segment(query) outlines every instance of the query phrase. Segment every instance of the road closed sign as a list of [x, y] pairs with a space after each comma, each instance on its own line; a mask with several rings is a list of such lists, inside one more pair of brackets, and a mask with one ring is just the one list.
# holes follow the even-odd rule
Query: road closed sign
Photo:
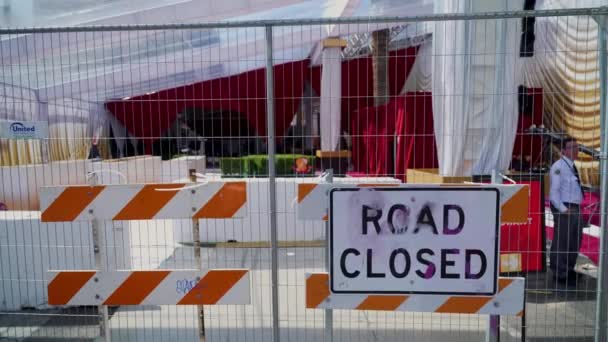
[[335, 188], [330, 191], [330, 290], [334, 293], [430, 294], [494, 295], [497, 288], [497, 276], [499, 213], [499, 190], [491, 187], [430, 187], [369, 188]]

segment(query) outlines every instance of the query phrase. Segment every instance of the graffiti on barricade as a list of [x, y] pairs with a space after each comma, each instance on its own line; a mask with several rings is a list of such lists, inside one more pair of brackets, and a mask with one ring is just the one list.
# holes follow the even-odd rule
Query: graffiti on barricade
[[195, 279], [184, 279], [180, 280], [176, 280], [176, 292], [179, 294], [186, 294], [188, 293], [197, 286], [198, 281]]

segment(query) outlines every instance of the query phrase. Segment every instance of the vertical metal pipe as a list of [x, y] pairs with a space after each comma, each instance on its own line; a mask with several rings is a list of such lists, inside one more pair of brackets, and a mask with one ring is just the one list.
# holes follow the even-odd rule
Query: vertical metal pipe
[[[50, 162], [50, 137], [48, 136], [41, 140], [41, 147], [42, 163], [45, 164]], [[48, 113], [48, 102], [43, 102], [38, 100], [38, 120], [47, 121], [47, 127], [50, 127], [50, 123]], [[50, 136], [50, 131], [49, 134]]]
[[[325, 337], [324, 341], [329, 342], [333, 341], [333, 309], [325, 309]], [[330, 260], [331, 256], [329, 254], [329, 239], [330, 235], [329, 228], [329, 220], [325, 222], [326, 234], [325, 254], [326, 264], [326, 269], [329, 273], [330, 265]], [[328, 169], [327, 174], [325, 180], [328, 183], [333, 183], [333, 176], [334, 172], [333, 169]], [[329, 211], [327, 214], [329, 215]]]
[[486, 332], [486, 342], [499, 342], [500, 340], [500, 316], [498, 315], [490, 315], [488, 318], [488, 329]]
[[279, 305], [278, 282], [278, 259], [276, 205], [276, 183], [275, 160], [275, 123], [274, 96], [273, 92], [274, 88], [273, 61], [273, 38], [272, 36], [273, 30], [271, 25], [265, 26], [266, 54], [266, 86], [267, 108], [267, 134], [269, 184], [269, 200], [271, 239], [271, 279], [272, 298], [273, 342], [280, 342], [279, 329]]
[[595, 342], [603, 342], [607, 341], [608, 335], [607, 329], [608, 309], [608, 304], [606, 296], [608, 289], [608, 273], [605, 268], [608, 266], [608, 236], [606, 235], [607, 223], [607, 219], [606, 215], [608, 208], [608, 169], [607, 156], [608, 132], [606, 106], [607, 77], [606, 42], [606, 35], [605, 28], [602, 24], [603, 17], [596, 18], [598, 26], [599, 67], [600, 89], [600, 160], [600, 183], [601, 227], [600, 232], [601, 248], [598, 272], [597, 297], [596, 305]]
[[[488, 324], [486, 333], [486, 337], [485, 342], [499, 342], [500, 338], [500, 315], [490, 315], [488, 318]], [[498, 171], [494, 169], [491, 174], [491, 184], [498, 184], [500, 178], [498, 174]], [[499, 253], [499, 251], [496, 252]]]

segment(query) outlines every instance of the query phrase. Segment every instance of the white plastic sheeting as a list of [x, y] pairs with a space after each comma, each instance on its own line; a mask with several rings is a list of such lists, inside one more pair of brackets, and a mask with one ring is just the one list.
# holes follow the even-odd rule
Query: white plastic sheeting
[[246, 14], [253, 10], [260, 11], [296, 3], [303, 0], [234, 0], [226, 1], [204, 0], [73, 0], [66, 1], [46, 0], [3, 0], [4, 9], [0, 14], [0, 21], [6, 27], [53, 26], [98, 25], [142, 24], [162, 24], [196, 22], [201, 22], [213, 20], [220, 20], [227, 17]]
[[[8, 37], [0, 37], [0, 82], [36, 90], [40, 99], [44, 101], [55, 98], [68, 97], [102, 102], [112, 98], [121, 98], [227, 76], [264, 67], [265, 63], [265, 40], [264, 28], [244, 28], [185, 30], [34, 34]], [[273, 6], [257, 6], [254, 0], [249, 1], [241, 0], [214, 17], [206, 17], [207, 21], [234, 21], [337, 17], [350, 15], [360, 5], [358, 0], [272, 1]], [[320, 30], [318, 26], [276, 27], [273, 35], [274, 57], [277, 64], [305, 59], [317, 42], [327, 37], [327, 30]], [[102, 24], [131, 24], [131, 21], [108, 20]], [[180, 6], [192, 7], [192, 1], [187, 1]], [[138, 23], [157, 24], [156, 20], [143, 21]], [[201, 7], [197, 11], [206, 13], [207, 8]], [[174, 22], [184, 23], [177, 18]]]
[[[198, 30], [102, 32], [13, 35], [0, 37], [0, 82], [36, 90], [41, 100], [63, 97], [69, 97], [94, 101], [104, 101], [110, 98], [121, 98], [231, 75], [259, 68], [264, 66], [265, 45], [263, 28], [235, 28]], [[366, 0], [300, 0], [240, 0], [220, 11], [217, 4], [207, 9], [202, 2], [186, 1], [170, 5], [172, 9], [165, 8], [167, 18], [173, 17], [175, 12], [183, 16], [171, 21], [160, 17], [160, 13], [147, 16], [149, 10], [78, 23], [85, 24], [147, 24], [192, 22], [192, 13], [205, 13], [204, 21], [230, 21], [323, 18], [378, 15], [420, 15], [432, 13], [432, 0], [409, 0], [405, 1], [383, 0], [376, 1]], [[274, 56], [277, 64], [307, 58], [320, 41], [329, 36], [341, 36], [381, 29], [403, 23], [382, 24], [324, 25], [299, 25], [274, 28]], [[177, 59], [181, 63], [166, 63]], [[154, 8], [155, 13], [165, 7]]]
[[[516, 19], [498, 20], [437, 22], [433, 36], [433, 51], [432, 82], [434, 121], [438, 150], [440, 174], [447, 176], [468, 176], [474, 174], [488, 174], [494, 169], [503, 170], [508, 167], [511, 157], [518, 119], [517, 106], [517, 88], [520, 77], [517, 65], [519, 58], [519, 38], [521, 34], [521, 20]], [[471, 1], [445, 0], [435, 0], [435, 13], [469, 13], [485, 11], [516, 10], [523, 8], [523, 2], [496, 0], [475, 0]]]

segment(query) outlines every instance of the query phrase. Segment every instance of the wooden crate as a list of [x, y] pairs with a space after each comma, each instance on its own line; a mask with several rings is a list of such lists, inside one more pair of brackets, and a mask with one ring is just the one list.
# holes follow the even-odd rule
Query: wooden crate
[[349, 166], [351, 159], [351, 152], [346, 150], [336, 151], [326, 151], [316, 150], [316, 169], [323, 171], [329, 169], [333, 169], [334, 175], [340, 176], [344, 176], [348, 171]]
[[472, 177], [468, 176], [441, 176], [438, 169], [408, 169], [406, 174], [407, 178], [407, 183], [428, 184], [458, 183], [468, 182], [472, 182]]

